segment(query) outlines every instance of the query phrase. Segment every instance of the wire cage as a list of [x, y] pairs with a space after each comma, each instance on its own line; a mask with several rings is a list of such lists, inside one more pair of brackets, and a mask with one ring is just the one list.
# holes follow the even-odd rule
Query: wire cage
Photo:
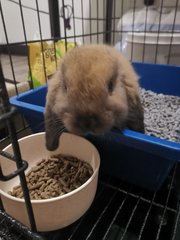
[[[180, 65], [180, 1], [152, 0], [75, 0], [36, 0], [32, 1], [20, 0], [0, 0], [0, 10], [1, 14], [0, 23], [0, 62], [0, 155], [7, 157], [7, 161], [14, 161], [17, 167], [16, 171], [8, 176], [4, 175], [0, 167], [0, 181], [7, 181], [15, 176], [19, 175], [21, 184], [23, 188], [31, 229], [9, 216], [4, 210], [1, 201], [0, 220], [0, 239], [74, 239], [121, 240], [125, 239], [140, 240], [176, 240], [180, 238], [180, 170], [178, 162], [174, 165], [162, 186], [158, 191], [150, 191], [101, 172], [96, 197], [88, 212], [79, 220], [70, 226], [63, 229], [51, 232], [41, 233], [37, 231], [24, 172], [27, 167], [26, 159], [22, 159], [18, 144], [18, 139], [33, 132], [21, 113], [8, 102], [11, 97], [45, 85], [52, 74], [56, 71], [58, 63], [68, 49], [77, 45], [96, 43], [105, 43], [115, 47], [128, 59], [133, 62], [149, 63], [153, 64]], [[13, 144], [13, 154], [11, 155], [2, 150], [9, 143]]]

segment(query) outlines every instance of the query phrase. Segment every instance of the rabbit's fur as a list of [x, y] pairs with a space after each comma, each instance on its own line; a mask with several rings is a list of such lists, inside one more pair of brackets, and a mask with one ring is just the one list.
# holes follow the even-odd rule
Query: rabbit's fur
[[144, 132], [143, 110], [140, 99], [139, 92], [138, 77], [130, 64], [115, 48], [105, 45], [84, 45], [70, 50], [65, 56], [56, 73], [49, 81], [48, 88], [48, 92], [46, 100], [45, 119], [46, 143], [48, 150], [54, 150], [58, 145], [59, 137], [64, 128], [70, 132], [79, 135], [83, 135], [87, 133], [102, 134], [108, 131], [114, 127], [120, 130], [127, 128], [140, 132]]

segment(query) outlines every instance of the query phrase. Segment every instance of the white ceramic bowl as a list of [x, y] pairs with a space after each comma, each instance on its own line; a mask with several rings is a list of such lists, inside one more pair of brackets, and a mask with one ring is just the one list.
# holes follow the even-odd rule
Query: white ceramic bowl
[[[100, 162], [99, 153], [93, 145], [84, 138], [67, 133], [61, 135], [59, 148], [53, 152], [48, 152], [45, 146], [45, 134], [43, 133], [30, 135], [19, 140], [19, 144], [22, 156], [22, 159], [28, 162], [29, 166], [26, 172], [40, 160], [49, 156], [53, 153], [54, 154], [58, 153], [67, 154], [77, 157], [89, 163], [93, 169], [93, 175], [81, 186], [71, 192], [61, 196], [44, 200], [31, 200], [38, 231], [49, 231], [59, 229], [69, 225], [81, 217], [87, 210], [90, 206], [94, 198], [96, 192]], [[19, 184], [19, 177], [17, 176], [11, 180], [4, 182], [0, 182], [0, 195], [5, 209], [7, 213], [19, 221], [28, 226], [30, 226], [25, 204], [24, 200], [13, 197], [6, 193], [14, 188], [13, 187]], [[0, 157], [0, 163], [4, 174], [8, 174], [12, 172], [16, 169], [15, 163], [1, 156]], [[12, 146], [8, 145], [4, 150], [12, 154]]]

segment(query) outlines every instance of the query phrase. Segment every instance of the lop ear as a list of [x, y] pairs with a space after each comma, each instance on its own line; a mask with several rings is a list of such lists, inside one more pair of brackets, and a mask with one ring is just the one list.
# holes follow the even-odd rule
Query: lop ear
[[144, 112], [140, 98], [140, 97], [133, 89], [126, 87], [127, 98], [128, 102], [128, 106], [129, 110], [128, 112], [127, 127], [128, 128], [132, 130], [144, 133]]
[[132, 79], [132, 81], [136, 81], [134, 85], [134, 82], [131, 83], [133, 84], [128, 84], [128, 81], [124, 81], [124, 84], [127, 98], [128, 106], [128, 115], [127, 128], [128, 128], [135, 131], [144, 133], [144, 110], [141, 102], [139, 88], [138, 81], [137, 83], [138, 79], [136, 76], [136, 79]]
[[53, 111], [52, 111], [50, 106], [47, 106], [44, 114], [45, 120], [45, 129], [46, 145], [47, 149], [51, 151], [55, 150], [58, 147], [59, 143], [59, 138], [64, 131], [66, 131], [62, 122]]
[[144, 133], [144, 112], [140, 97], [138, 80], [140, 79], [133, 69], [129, 63], [129, 67], [126, 69], [128, 70], [122, 77], [122, 81], [124, 84], [125, 89], [128, 103], [128, 111], [127, 128], [131, 129], [132, 130]]
[[50, 108], [51, 107], [47, 107], [45, 113], [44, 112], [45, 122], [45, 129], [46, 145], [47, 149], [51, 151], [55, 150], [58, 146], [59, 142], [58, 141], [59, 139], [55, 136], [54, 132], [55, 133], [56, 126], [55, 121], [55, 117]]

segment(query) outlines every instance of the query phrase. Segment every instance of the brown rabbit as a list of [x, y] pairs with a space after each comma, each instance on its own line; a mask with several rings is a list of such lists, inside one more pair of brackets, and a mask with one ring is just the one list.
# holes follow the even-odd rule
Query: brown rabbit
[[65, 130], [78, 135], [83, 135], [87, 133], [102, 134], [114, 128], [121, 130], [127, 128], [144, 133], [144, 124], [143, 111], [140, 100], [139, 93], [138, 77], [130, 64], [115, 48], [105, 45], [84, 45], [71, 50], [67, 53], [54, 76], [49, 81], [48, 92], [46, 100], [45, 117], [46, 145], [49, 150], [53, 150], [57, 148], [60, 134]]

